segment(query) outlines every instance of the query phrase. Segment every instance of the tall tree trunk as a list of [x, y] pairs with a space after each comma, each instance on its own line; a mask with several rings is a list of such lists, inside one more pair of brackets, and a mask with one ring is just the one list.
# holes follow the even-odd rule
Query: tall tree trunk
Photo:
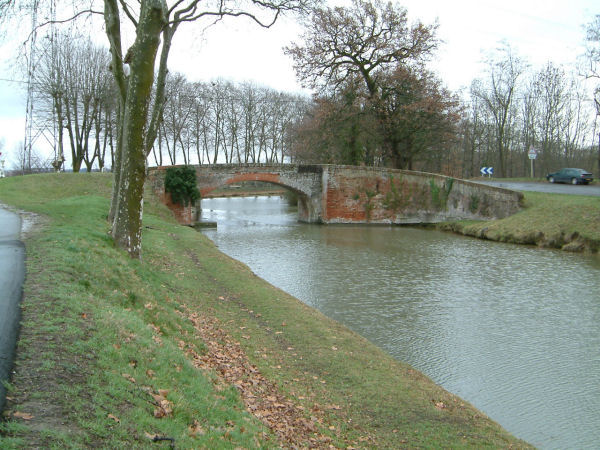
[[119, 12], [117, 0], [104, 0], [105, 9], [104, 16], [106, 33], [109, 41], [112, 60], [111, 68], [118, 89], [117, 118], [116, 117], [117, 131], [116, 148], [114, 148], [112, 165], [113, 177], [113, 189], [110, 209], [108, 216], [109, 223], [113, 224], [118, 210], [119, 192], [121, 185], [121, 167], [123, 140], [123, 115], [125, 107], [125, 101], [127, 93], [127, 79], [124, 72], [120, 24]]
[[116, 146], [114, 150], [113, 157], [112, 172], [113, 170], [113, 182], [111, 202], [108, 218], [109, 223], [114, 223], [118, 207], [119, 197], [119, 190], [121, 186], [121, 165], [123, 141], [123, 120], [124, 104], [120, 103], [117, 109], [117, 133]]
[[166, 20], [166, 10], [164, 1], [156, 0], [142, 1], [135, 43], [132, 48], [131, 75], [128, 82], [123, 121], [121, 167], [118, 198], [118, 203], [112, 229], [112, 235], [116, 245], [128, 251], [132, 258], [141, 258], [141, 242], [143, 203], [143, 188], [145, 180], [146, 159], [145, 134], [147, 128], [149, 104], [154, 77], [154, 63], [160, 41], [160, 35]]

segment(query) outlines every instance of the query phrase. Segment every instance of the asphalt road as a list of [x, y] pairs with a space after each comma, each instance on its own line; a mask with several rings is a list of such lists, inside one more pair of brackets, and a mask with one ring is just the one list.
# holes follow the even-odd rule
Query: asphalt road
[[600, 185], [576, 185], [551, 183], [527, 182], [511, 182], [487, 180], [479, 180], [476, 182], [480, 183], [518, 191], [531, 191], [547, 193], [581, 195], [596, 196], [600, 196]]
[[20, 302], [22, 295], [22, 289], [25, 273], [25, 248], [20, 240], [21, 222], [20, 216], [0, 208], [0, 412], [4, 409], [6, 392], [3, 382], [9, 380], [13, 364], [20, 317]]

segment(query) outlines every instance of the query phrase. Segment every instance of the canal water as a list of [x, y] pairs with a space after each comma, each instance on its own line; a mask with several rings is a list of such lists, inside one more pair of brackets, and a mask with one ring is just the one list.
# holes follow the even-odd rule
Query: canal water
[[427, 230], [401, 227], [323, 226], [297, 223], [296, 210], [279, 197], [202, 199], [202, 219], [218, 222], [218, 228], [204, 231], [223, 252], [247, 264], [256, 274], [359, 333], [394, 356], [426, 374], [437, 383], [471, 403], [516, 436], [544, 449], [598, 448], [600, 441], [600, 258], [596, 257], [478, 240]]

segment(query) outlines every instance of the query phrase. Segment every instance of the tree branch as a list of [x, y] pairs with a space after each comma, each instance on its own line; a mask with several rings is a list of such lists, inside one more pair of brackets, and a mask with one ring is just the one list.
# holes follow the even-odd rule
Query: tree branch
[[80, 11], [73, 16], [67, 19], [59, 20], [53, 20], [47, 21], [39, 25], [35, 26], [26, 39], [24, 43], [28, 42], [35, 33], [40, 29], [48, 25], [53, 24], [61, 24], [66, 23], [72, 21], [76, 19], [80, 16], [86, 14], [91, 14], [104, 15], [104, 13], [90, 9]]
[[126, 0], [119, 0], [119, 2], [125, 14], [130, 20], [136, 28], [138, 26], [138, 22], [130, 11], [125, 1]]
[[121, 104], [124, 104], [127, 90], [123, 65], [123, 61], [121, 37], [119, 12], [117, 4], [115, 0], [105, 0], [105, 12], [104, 16], [105, 20], [106, 32], [110, 45], [110, 50], [112, 58], [112, 67], [114, 76], [119, 92]]

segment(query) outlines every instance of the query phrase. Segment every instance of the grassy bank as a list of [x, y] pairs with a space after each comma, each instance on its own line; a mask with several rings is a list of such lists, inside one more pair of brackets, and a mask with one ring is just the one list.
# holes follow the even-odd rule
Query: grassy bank
[[143, 262], [134, 261], [112, 246], [106, 221], [111, 178], [103, 174], [53, 174], [0, 179], [0, 201], [38, 214], [38, 227], [26, 236], [28, 270], [23, 303], [23, 321], [14, 379], [10, 389], [5, 421], [0, 424], [0, 448], [115, 448], [168, 447], [173, 441], [177, 448], [271, 448], [275, 447], [406, 448], [526, 447], [473, 407], [444, 390], [407, 365], [397, 362], [361, 337], [256, 277], [246, 266], [223, 255], [207, 238], [190, 228], [177, 226], [163, 207], [150, 201], [145, 204]]
[[600, 249], [600, 198], [596, 197], [571, 195], [550, 194], [531, 192], [524, 192], [524, 207], [520, 212], [504, 219], [488, 222], [476, 222], [464, 221], [439, 224], [438, 228], [480, 238], [503, 242], [532, 245], [549, 248], [561, 249], [567, 251], [597, 253]]

